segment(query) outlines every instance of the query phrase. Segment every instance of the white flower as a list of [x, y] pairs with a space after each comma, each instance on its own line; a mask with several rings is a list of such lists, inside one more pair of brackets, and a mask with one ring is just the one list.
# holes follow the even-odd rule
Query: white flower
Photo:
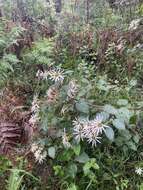
[[31, 152], [35, 153], [34, 154], [34, 155], [36, 162], [39, 162], [40, 164], [46, 159], [47, 153], [48, 152], [44, 151], [44, 147], [37, 145], [39, 144], [33, 143], [31, 146]]
[[102, 134], [103, 130], [105, 133], [105, 128], [108, 128], [110, 126], [105, 125], [102, 123], [104, 118], [103, 119], [103, 115], [102, 114], [98, 114], [94, 120], [92, 120], [90, 124], [94, 126], [96, 131], [97, 135], [100, 134]]
[[35, 114], [32, 114], [29, 120], [29, 123], [32, 125], [34, 125], [38, 123], [40, 119], [39, 115], [37, 113], [33, 113]]
[[76, 95], [78, 91], [78, 85], [77, 85], [75, 80], [71, 80], [68, 85], [68, 89], [67, 94], [69, 98], [73, 99]]
[[36, 161], [40, 163], [40, 164], [46, 159], [47, 153], [46, 151], [42, 152], [38, 151], [40, 152], [36, 151], [34, 155], [35, 155], [35, 157]]
[[132, 20], [129, 26], [129, 30], [136, 30], [137, 29], [139, 25], [141, 20], [139, 19], [134, 19], [136, 20]]
[[50, 69], [52, 70], [48, 71], [48, 75], [51, 77], [49, 77], [52, 81], [57, 82], [58, 82], [62, 83], [64, 79], [64, 72], [60, 69]]
[[74, 128], [73, 129], [73, 135], [74, 135], [77, 142], [79, 143], [81, 139], [82, 141], [84, 137], [84, 127], [87, 125], [88, 121], [87, 119], [83, 119], [79, 118], [73, 121], [73, 123]]
[[65, 128], [63, 134], [62, 138], [62, 142], [64, 146], [64, 147], [68, 149], [69, 148], [71, 148], [71, 144], [70, 143], [67, 135], [65, 131]]
[[136, 167], [135, 169], [135, 173], [139, 175], [142, 175], [143, 173], [143, 169], [139, 167]]
[[47, 80], [48, 76], [48, 71], [44, 71], [44, 72], [40, 70], [38, 70], [36, 74], [36, 77], [40, 80]]
[[40, 81], [43, 77], [43, 72], [40, 70], [38, 70], [36, 74], [36, 76]]
[[35, 112], [39, 111], [39, 107], [38, 102], [39, 104], [38, 100], [38, 96], [36, 95], [35, 94], [32, 102], [32, 104], [31, 111], [34, 112]]
[[39, 116], [39, 107], [40, 109], [39, 105], [38, 96], [36, 95], [35, 94], [32, 102], [31, 110], [32, 114], [29, 120], [29, 123], [32, 125], [34, 125], [38, 123], [40, 119]]
[[103, 115], [99, 114], [98, 114], [95, 119], [92, 120], [84, 119], [79, 118], [73, 121], [73, 127], [74, 125], [73, 131], [73, 135], [74, 135], [76, 140], [78, 141], [76, 142], [80, 142], [80, 140], [86, 139], [87, 141], [88, 142], [92, 144], [92, 146], [96, 146], [97, 142], [100, 143], [99, 139], [101, 139], [101, 137], [99, 137], [108, 126], [103, 124], [102, 121], [103, 123]]
[[88, 136], [87, 141], [87, 142], [92, 144], [93, 147], [97, 145], [97, 142], [100, 143], [102, 142], [98, 141], [102, 138], [100, 137], [99, 137], [95, 135], [96, 136], [90, 135], [92, 136]]
[[61, 115], [63, 115], [69, 110], [68, 106], [64, 105], [61, 110]]
[[31, 146], [31, 152], [33, 152], [33, 153], [38, 149], [38, 145], [35, 143], [34, 142]]

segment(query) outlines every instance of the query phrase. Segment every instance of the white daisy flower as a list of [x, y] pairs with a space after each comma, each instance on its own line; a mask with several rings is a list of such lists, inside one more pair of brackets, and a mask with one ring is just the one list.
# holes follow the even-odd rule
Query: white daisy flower
[[104, 119], [104, 118], [102, 114], [97, 114], [96, 118], [95, 119], [91, 121], [91, 125], [93, 125], [94, 126], [97, 133], [98, 134], [102, 134], [103, 130], [105, 133], [105, 128], [106, 128], [110, 127], [102, 123]]
[[84, 119], [79, 118], [73, 121], [73, 127], [74, 125], [73, 131], [73, 135], [74, 135], [76, 140], [78, 141], [76, 142], [80, 142], [80, 140], [86, 139], [87, 141], [88, 142], [92, 144], [92, 146], [96, 146], [97, 142], [100, 143], [99, 139], [101, 139], [101, 137], [99, 137], [99, 134], [102, 134], [105, 129], [106, 128], [109, 126], [105, 125], [102, 123], [104, 118], [103, 119], [103, 115], [99, 114], [98, 114], [95, 119], [92, 120]]
[[135, 173], [141, 176], [143, 173], [143, 169], [139, 167], [136, 167], [135, 169]]
[[76, 141], [79, 143], [82, 139], [83, 141], [84, 135], [84, 127], [87, 125], [88, 121], [87, 119], [83, 119], [79, 118], [73, 121], [73, 123], [74, 128], [73, 129], [73, 136], [74, 134]]
[[53, 81], [57, 83], [58, 82], [62, 83], [64, 79], [64, 72], [60, 69], [53, 69], [49, 71], [48, 70], [48, 74], [50, 77], [49, 78]]
[[91, 146], [94, 147], [98, 144], [96, 143], [102, 143], [100, 141], [101, 137], [90, 135], [92, 136], [88, 136], [87, 138], [87, 142], [93, 145]]

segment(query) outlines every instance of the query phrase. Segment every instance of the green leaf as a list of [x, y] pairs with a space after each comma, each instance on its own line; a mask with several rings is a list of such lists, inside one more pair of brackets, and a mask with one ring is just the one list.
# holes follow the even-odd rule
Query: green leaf
[[139, 188], [141, 188], [138, 190], [143, 190], [143, 184], [142, 182]]
[[75, 184], [71, 184], [70, 187], [69, 186], [67, 190], [77, 190], [77, 188]]
[[54, 166], [53, 165], [54, 172], [56, 176], [58, 176], [63, 177], [64, 175], [64, 171], [62, 166], [58, 165]]
[[119, 119], [114, 119], [116, 120], [112, 120], [114, 121], [112, 122], [115, 127], [119, 130], [125, 130], [125, 125], [124, 121], [123, 121]]
[[48, 153], [49, 157], [53, 158], [54, 160], [56, 152], [55, 147], [49, 147], [48, 149]]
[[122, 106], [126, 106], [128, 104], [128, 100], [126, 99], [120, 99], [117, 101], [117, 105]]
[[120, 130], [119, 132], [121, 136], [122, 138], [123, 136], [124, 141], [129, 141], [130, 140], [132, 136], [130, 132], [128, 132], [130, 131], [126, 129], [124, 130]]
[[113, 106], [109, 105], [105, 105], [104, 107], [104, 111], [108, 113], [113, 115], [117, 114], [117, 108], [116, 110]]
[[76, 144], [78, 145], [73, 146], [73, 150], [76, 155], [79, 156], [81, 149], [81, 148], [80, 144]]
[[68, 167], [67, 171], [68, 175], [73, 178], [75, 178], [77, 171], [77, 165], [76, 164], [72, 164]]
[[104, 122], [108, 120], [110, 116], [109, 113], [102, 111], [104, 112], [100, 112], [100, 114], [101, 114], [103, 118], [103, 122]]
[[75, 104], [76, 108], [79, 112], [88, 114], [89, 112], [89, 106], [87, 102], [83, 100], [79, 101], [77, 104], [76, 102], [76, 106]]
[[111, 141], [114, 141], [114, 132], [112, 128], [110, 127], [109, 127], [105, 129], [105, 134], [107, 138]]
[[124, 107], [121, 108], [117, 110], [119, 111], [116, 113], [116, 117], [120, 119], [124, 120], [124, 122], [128, 124], [130, 119], [133, 115], [133, 113], [126, 108]]
[[96, 160], [97, 159], [93, 158], [91, 159], [87, 162], [85, 164], [83, 168], [84, 174], [87, 175], [89, 174], [91, 169], [98, 170], [99, 168], [99, 166], [96, 162]]
[[135, 143], [139, 143], [140, 137], [137, 133], [134, 137], [133, 135], [133, 139]]
[[65, 150], [61, 153], [63, 154], [58, 155], [58, 160], [63, 161], [68, 161], [72, 159], [74, 157], [72, 157], [74, 154], [73, 150], [71, 149], [67, 150], [65, 152]]
[[137, 151], [137, 147], [135, 143], [133, 141], [129, 141], [127, 144], [128, 147], [132, 150]]
[[87, 163], [85, 162], [89, 161], [90, 158], [89, 157], [84, 151], [80, 156], [76, 157], [75, 160], [80, 163]]
[[15, 64], [19, 62], [21, 62], [17, 59], [16, 55], [10, 54], [5, 54], [3, 58], [6, 62], [9, 62]]

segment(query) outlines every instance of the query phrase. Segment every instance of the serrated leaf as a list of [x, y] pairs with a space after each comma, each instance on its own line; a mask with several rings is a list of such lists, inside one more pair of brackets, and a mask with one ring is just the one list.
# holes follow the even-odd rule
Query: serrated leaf
[[110, 127], [109, 127], [105, 129], [105, 134], [107, 138], [111, 141], [114, 141], [114, 132], [112, 128]]
[[125, 125], [124, 121], [123, 121], [119, 119], [114, 119], [116, 120], [112, 120], [114, 121], [112, 122], [115, 127], [119, 130], [125, 130]]

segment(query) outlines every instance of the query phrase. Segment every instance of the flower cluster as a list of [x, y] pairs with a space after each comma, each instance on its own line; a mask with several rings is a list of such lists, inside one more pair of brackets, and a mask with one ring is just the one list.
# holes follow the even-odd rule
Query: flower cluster
[[143, 173], [143, 168], [139, 167], [136, 167], [135, 169], [135, 173], [141, 176]]
[[56, 82], [62, 83], [64, 79], [64, 74], [63, 70], [59, 69], [51, 69], [47, 71], [42, 71], [38, 70], [36, 74], [36, 77], [40, 80], [47, 80], [49, 76], [49, 79], [56, 83], [58, 83]]
[[67, 94], [70, 99], [74, 99], [78, 91], [78, 85], [77, 85], [75, 80], [71, 80], [68, 85], [68, 89]]
[[103, 117], [101, 114], [97, 115], [95, 119], [92, 120], [79, 118], [74, 121], [73, 122], [73, 127], [74, 125], [73, 131], [74, 131], [73, 133], [78, 143], [81, 140], [86, 139], [87, 141], [88, 142], [92, 144], [92, 146], [96, 146], [97, 142], [100, 143], [100, 139], [101, 139], [100, 135], [102, 135], [102, 134], [108, 126], [103, 124], [102, 121], [103, 123]]
[[40, 164], [46, 159], [47, 153], [48, 152], [44, 151], [44, 147], [37, 145], [39, 144], [33, 143], [31, 146], [31, 151], [34, 155], [36, 162], [39, 162]]
[[141, 19], [134, 19], [136, 20], [132, 20], [129, 26], [129, 30], [136, 30], [138, 27], [140, 23]]
[[29, 120], [29, 122], [32, 126], [36, 126], [34, 125], [37, 124], [39, 121], [39, 104], [38, 97], [36, 94], [33, 99], [31, 110], [32, 114]]
[[64, 147], [68, 149], [69, 148], [71, 148], [71, 143], [70, 145], [69, 139], [65, 131], [65, 128], [62, 136], [62, 142], [64, 146]]

